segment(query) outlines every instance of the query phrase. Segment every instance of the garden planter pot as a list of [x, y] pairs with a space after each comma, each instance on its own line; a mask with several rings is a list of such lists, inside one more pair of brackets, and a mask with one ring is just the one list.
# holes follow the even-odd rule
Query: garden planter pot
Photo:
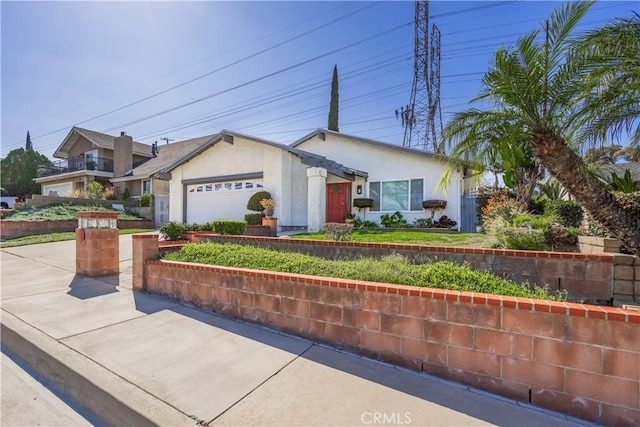
[[270, 229], [270, 236], [273, 237], [277, 237], [277, 218], [268, 216], [270, 217], [263, 217], [262, 220], [262, 225], [264, 226], [268, 226]]

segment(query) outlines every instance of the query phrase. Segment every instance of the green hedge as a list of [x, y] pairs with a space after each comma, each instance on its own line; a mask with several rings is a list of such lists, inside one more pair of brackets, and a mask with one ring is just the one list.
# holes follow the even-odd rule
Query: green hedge
[[247, 222], [243, 221], [235, 220], [214, 220], [213, 223], [213, 231], [216, 233], [226, 235], [241, 235], [245, 233]]
[[584, 214], [581, 206], [577, 202], [562, 200], [554, 200], [548, 202], [545, 207], [545, 214], [555, 216], [562, 225], [566, 227], [572, 227], [576, 228], [579, 227], [583, 219]]
[[164, 259], [171, 260], [243, 268], [358, 280], [475, 292], [543, 299], [562, 300], [567, 294], [549, 295], [547, 289], [534, 286], [531, 290], [526, 284], [521, 285], [486, 272], [473, 271], [466, 265], [461, 266], [449, 261], [420, 264], [413, 264], [407, 259], [398, 255], [390, 255], [380, 259], [370, 258], [362, 258], [355, 260], [330, 260], [300, 253], [282, 252], [257, 247], [231, 244], [202, 243], [185, 245], [180, 251], [164, 255]]
[[261, 213], [249, 213], [251, 214], [246, 214], [244, 218], [248, 226], [249, 225], [262, 225], [262, 220], [263, 214]]

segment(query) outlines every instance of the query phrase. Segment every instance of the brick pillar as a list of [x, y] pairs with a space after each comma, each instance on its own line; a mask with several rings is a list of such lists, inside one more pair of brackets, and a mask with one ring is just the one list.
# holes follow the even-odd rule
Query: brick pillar
[[156, 259], [159, 253], [158, 234], [134, 234], [132, 237], [132, 251], [133, 255], [132, 266], [133, 271], [132, 286], [133, 290], [146, 291], [146, 261], [152, 259]]
[[117, 228], [117, 212], [78, 212], [78, 227], [76, 231], [76, 273], [92, 277], [119, 274], [119, 232]]

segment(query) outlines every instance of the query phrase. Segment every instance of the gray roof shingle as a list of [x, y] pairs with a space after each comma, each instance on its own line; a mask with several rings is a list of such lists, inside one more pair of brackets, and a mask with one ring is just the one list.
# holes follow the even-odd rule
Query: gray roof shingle
[[164, 145], [158, 145], [158, 150], [156, 156], [133, 168], [132, 176], [148, 177], [158, 172], [175, 161], [186, 156], [215, 137], [216, 135], [200, 137]]

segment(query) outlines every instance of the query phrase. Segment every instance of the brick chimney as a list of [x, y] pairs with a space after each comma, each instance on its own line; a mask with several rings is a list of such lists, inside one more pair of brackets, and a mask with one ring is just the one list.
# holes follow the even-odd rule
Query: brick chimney
[[132, 169], [133, 161], [133, 141], [131, 136], [127, 136], [125, 132], [121, 132], [120, 136], [114, 138], [114, 149], [113, 153], [114, 161], [114, 177], [119, 177], [124, 176], [126, 172]]

